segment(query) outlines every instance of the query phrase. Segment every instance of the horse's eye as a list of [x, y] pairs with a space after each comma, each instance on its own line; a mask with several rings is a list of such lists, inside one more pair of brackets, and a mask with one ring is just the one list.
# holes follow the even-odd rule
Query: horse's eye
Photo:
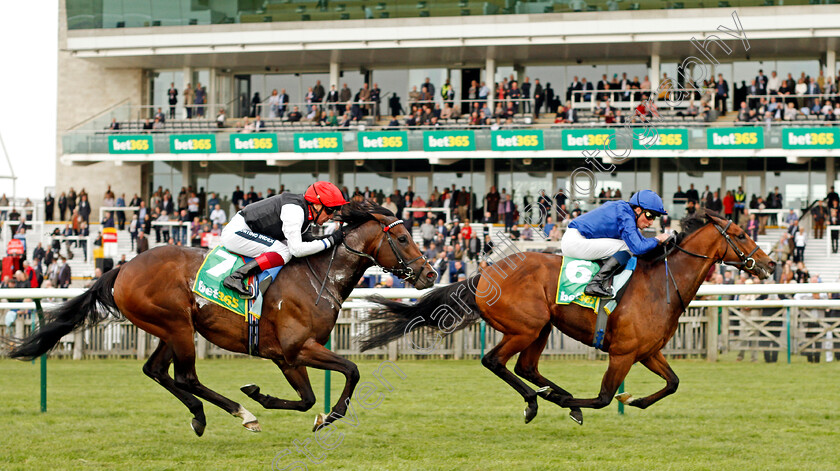
[[398, 239], [399, 242], [404, 244], [405, 243], [407, 242], [407, 237], [405, 236], [400, 236]]
[[738, 239], [742, 240], [746, 240], [746, 234], [742, 233], [738, 235]]

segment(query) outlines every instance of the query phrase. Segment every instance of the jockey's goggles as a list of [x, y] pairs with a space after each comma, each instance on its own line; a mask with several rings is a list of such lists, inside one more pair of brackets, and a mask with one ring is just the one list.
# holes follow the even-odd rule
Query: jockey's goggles
[[648, 211], [647, 210], [643, 212], [644, 215], [648, 220], [653, 221], [660, 215], [656, 212]]
[[327, 215], [331, 215], [336, 212], [336, 211], [341, 208], [331, 207], [324, 206], [323, 210]]

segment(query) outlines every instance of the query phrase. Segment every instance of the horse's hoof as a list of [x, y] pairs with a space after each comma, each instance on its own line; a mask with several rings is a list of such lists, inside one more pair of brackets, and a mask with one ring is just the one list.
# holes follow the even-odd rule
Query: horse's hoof
[[323, 413], [319, 413], [316, 417], [313, 427], [313, 432], [315, 432], [320, 428], [325, 425], [328, 416], [327, 415]]
[[626, 405], [630, 405], [630, 404], [633, 400], [633, 398], [631, 394], [626, 392], [618, 394], [614, 397], [621, 402]]
[[241, 387], [240, 389], [243, 393], [249, 397], [253, 397], [255, 395], [259, 393], [260, 389], [257, 385], [253, 384], [249, 384]]
[[579, 425], [582, 425], [583, 421], [582, 411], [578, 410], [573, 410], [571, 411], [570, 412], [569, 417]]
[[243, 426], [248, 430], [252, 432], [262, 432], [260, 424], [256, 421], [251, 421], [253, 422], [244, 423]]
[[537, 414], [538, 410], [537, 402], [535, 400], [533, 403], [529, 403], [524, 412], [524, 419], [526, 424], [530, 423], [534, 418]]
[[198, 437], [202, 436], [204, 432], [206, 427], [206, 423], [202, 422], [195, 418], [193, 418], [191, 422], [191, 427]]

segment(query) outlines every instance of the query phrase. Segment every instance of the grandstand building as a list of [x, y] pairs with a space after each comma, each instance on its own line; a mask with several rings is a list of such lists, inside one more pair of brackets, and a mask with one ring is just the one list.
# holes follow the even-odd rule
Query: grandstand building
[[[696, 2], [454, 0], [320, 1], [274, 0], [60, 0], [57, 192], [85, 188], [93, 197], [94, 213], [108, 184], [118, 193], [149, 195], [158, 185], [173, 191], [190, 186], [229, 195], [234, 187], [302, 191], [313, 179], [328, 179], [349, 188], [412, 189], [425, 197], [435, 187], [465, 186], [481, 197], [492, 186], [513, 191], [515, 201], [563, 188], [585, 195], [588, 183], [571, 181], [585, 166], [596, 189], [619, 188], [625, 194], [649, 186], [669, 198], [679, 187], [744, 188], [748, 194], [766, 195], [778, 185], [788, 206], [805, 206], [835, 185], [840, 128], [816, 113], [799, 113], [793, 120], [741, 123], [735, 113], [689, 114], [689, 107], [703, 104], [702, 81], [722, 75], [729, 84], [726, 110], [738, 109], [733, 85], [752, 82], [758, 74], [818, 78], [823, 84], [836, 83], [840, 6], [775, 0]], [[657, 100], [657, 115], [634, 125], [633, 129], [656, 128], [660, 138], [643, 146], [600, 116], [598, 81], [622, 78], [648, 77]], [[306, 93], [320, 81], [326, 91], [347, 85], [354, 97], [365, 84], [381, 89], [380, 107], [361, 100], [361, 119], [346, 127], [321, 127], [308, 122]], [[469, 126], [471, 82], [487, 83], [492, 91], [485, 101], [491, 111], [499, 104], [493, 84], [510, 78], [531, 84], [530, 97], [517, 102], [512, 123], [495, 126]], [[455, 91], [451, 103], [461, 109], [461, 119], [441, 119], [438, 126], [407, 126], [400, 112], [398, 129], [390, 129], [390, 104], [396, 95], [405, 110], [413, 89], [421, 90], [427, 78], [435, 87], [432, 106], [446, 107], [440, 92], [447, 79]], [[555, 124], [555, 108], [532, 115], [536, 79], [565, 105], [572, 105], [576, 122]], [[611, 105], [629, 120], [644, 99], [644, 90], [627, 94], [613, 90]], [[818, 96], [800, 96], [795, 108], [810, 107], [814, 99], [838, 102], [837, 89], [823, 86]], [[680, 85], [695, 81], [699, 92], [676, 97], [661, 86], [667, 76]], [[284, 118], [274, 117], [268, 99], [275, 88], [288, 94]], [[183, 91], [201, 83], [207, 102], [186, 108]], [[574, 77], [586, 78], [594, 88], [566, 97]], [[260, 114], [265, 127], [253, 134], [243, 117]], [[151, 130], [142, 128], [161, 108], [166, 120]], [[170, 116], [168, 92], [173, 83], [179, 100]], [[287, 120], [294, 105], [305, 115], [298, 123]], [[218, 127], [216, 117], [224, 109], [225, 127]], [[612, 157], [603, 149], [604, 142], [614, 142]], [[719, 99], [711, 90], [709, 107]]]

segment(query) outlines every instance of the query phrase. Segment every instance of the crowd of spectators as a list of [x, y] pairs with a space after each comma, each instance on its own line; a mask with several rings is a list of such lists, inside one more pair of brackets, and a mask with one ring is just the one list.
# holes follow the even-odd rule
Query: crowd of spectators
[[774, 70], [769, 77], [760, 70], [758, 75], [747, 86], [746, 81], [741, 81], [741, 86], [734, 89], [734, 101], [738, 107], [737, 120], [741, 122], [759, 122], [792, 121], [810, 116], [827, 121], [836, 121], [840, 119], [840, 96], [838, 92], [840, 83], [831, 77], [825, 77], [822, 69], [817, 77], [811, 77], [802, 72], [797, 80], [790, 72], [783, 80]]

